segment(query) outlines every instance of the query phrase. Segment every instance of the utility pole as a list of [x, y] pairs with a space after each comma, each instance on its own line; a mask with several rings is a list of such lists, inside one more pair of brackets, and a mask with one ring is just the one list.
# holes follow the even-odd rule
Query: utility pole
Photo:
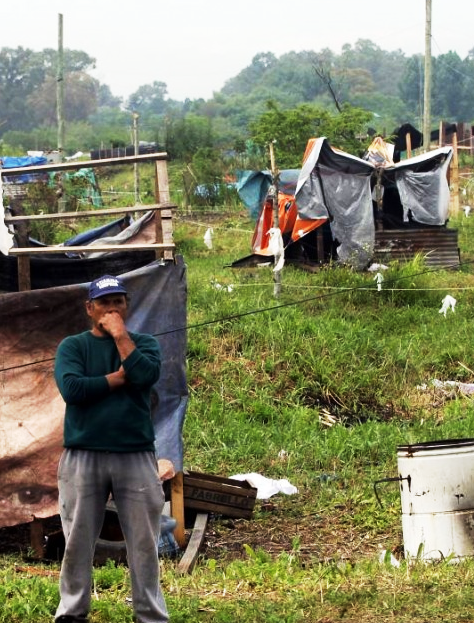
[[432, 0], [425, 0], [426, 4], [425, 40], [425, 51], [424, 74], [424, 102], [423, 125], [423, 151], [428, 152], [430, 148], [431, 122], [431, 37], [431, 26]]
[[[59, 162], [64, 162], [64, 156], [65, 129], [64, 114], [64, 63], [63, 40], [63, 14], [58, 14], [58, 45], [57, 78], [57, 89], [56, 93], [57, 105], [57, 146]], [[64, 212], [66, 209], [66, 200], [64, 193], [62, 174], [58, 173], [58, 212]]]
[[57, 147], [59, 154], [59, 156], [61, 163], [64, 159], [64, 139], [65, 135], [64, 116], [64, 63], [63, 40], [63, 14], [58, 14], [58, 52], [57, 75]]
[[[139, 153], [138, 126], [138, 120], [139, 116], [137, 112], [133, 111], [133, 129], [134, 149], [134, 153], [136, 157]], [[135, 199], [135, 205], [139, 205], [139, 180], [138, 163], [134, 163], [134, 177]]]

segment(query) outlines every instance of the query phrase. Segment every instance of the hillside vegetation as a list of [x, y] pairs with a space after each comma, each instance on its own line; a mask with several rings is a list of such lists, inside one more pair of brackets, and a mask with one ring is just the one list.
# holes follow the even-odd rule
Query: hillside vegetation
[[[140, 140], [156, 143], [174, 158], [190, 162], [199, 148], [211, 148], [223, 155], [231, 153], [245, 154], [246, 141], [253, 138], [250, 126], [264, 114], [270, 100], [281, 110], [291, 110], [306, 105], [331, 114], [346, 106], [364, 110], [370, 117], [369, 126], [386, 137], [402, 124], [409, 122], [421, 131], [420, 102], [423, 98], [424, 64], [422, 55], [406, 56], [402, 50], [386, 51], [370, 40], [359, 39], [354, 45], [346, 44], [339, 55], [330, 49], [291, 51], [278, 57], [264, 49], [234, 76], [229, 75], [224, 87], [209, 99], [177, 101], [168, 98], [167, 87], [158, 74], [151, 84], [142, 85], [125, 100], [112, 94], [110, 87], [92, 76], [95, 60], [84, 51], [65, 49], [64, 68], [65, 101], [64, 110], [66, 127], [65, 150], [69, 156], [80, 150], [87, 153], [94, 149], [132, 145], [132, 112], [139, 114], [138, 131]], [[19, 155], [27, 150], [57, 149], [56, 102], [57, 52], [52, 49], [36, 50], [1, 47], [0, 52], [0, 107], [2, 111], [0, 130], [0, 155]], [[432, 57], [432, 100], [431, 104], [432, 130], [438, 130], [440, 121], [471, 123], [474, 85], [474, 58], [471, 51], [464, 59], [452, 51]]]

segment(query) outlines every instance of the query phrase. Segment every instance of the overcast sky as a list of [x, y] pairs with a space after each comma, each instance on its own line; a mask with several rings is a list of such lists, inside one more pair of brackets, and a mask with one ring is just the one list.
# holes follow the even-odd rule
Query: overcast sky
[[[23, 0], [19, 3], [3, 0], [0, 10], [0, 47], [24, 47], [37, 51], [58, 46], [58, 15], [63, 14], [64, 48], [84, 51], [96, 60], [95, 77], [110, 87], [114, 95], [126, 98], [140, 86], [157, 81], [167, 83], [169, 97], [178, 100], [202, 98], [208, 99], [230, 79], [251, 63], [253, 57], [260, 52], [272, 52], [278, 57], [289, 51], [320, 50], [327, 47], [339, 54], [344, 43], [353, 44], [359, 39], [369, 39], [386, 51], [401, 49], [407, 55], [424, 52], [426, 0], [244, 0], [231, 2], [220, 0], [137, 0], [128, 3], [117, 0]], [[432, 56], [455, 50], [463, 60], [474, 46], [474, 0], [432, 0]]]

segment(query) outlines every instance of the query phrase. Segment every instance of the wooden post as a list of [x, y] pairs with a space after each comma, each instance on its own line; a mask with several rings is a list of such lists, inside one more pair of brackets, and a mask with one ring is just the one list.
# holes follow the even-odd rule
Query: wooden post
[[[29, 255], [25, 255], [17, 258], [18, 288], [19, 291], [29, 291], [31, 288], [31, 282], [30, 259]], [[15, 228], [15, 236], [19, 247], [29, 247], [29, 236], [30, 230], [28, 222], [19, 222]], [[11, 201], [11, 210], [12, 214], [21, 216], [25, 214], [17, 199]]]
[[[58, 14], [58, 59], [56, 96], [57, 100], [57, 146], [59, 157], [59, 162], [64, 162], [65, 135], [64, 100], [64, 61], [63, 38], [63, 14]], [[58, 188], [58, 202], [57, 206], [58, 212], [64, 212], [66, 209], [67, 201], [64, 192], [62, 173], [57, 176]]]
[[35, 558], [42, 559], [44, 555], [44, 528], [42, 519], [35, 518], [30, 524], [30, 539], [31, 549]]
[[406, 136], [406, 155], [407, 159], [410, 158], [411, 158], [412, 154], [411, 137], [410, 133], [407, 133]]
[[383, 230], [383, 195], [382, 172], [382, 167], [377, 167], [376, 172], [375, 197], [376, 199], [376, 215], [375, 224], [376, 230]]
[[[272, 179], [274, 192], [273, 197], [273, 226], [275, 229], [279, 229], [279, 207], [278, 194], [279, 172], [276, 166], [274, 152], [274, 146], [272, 142], [269, 145]], [[273, 273], [274, 277], [274, 297], [279, 298], [281, 291], [281, 271], [277, 271]], [[277, 259], [275, 256], [274, 262], [276, 265]]]
[[457, 133], [455, 132], [452, 139], [453, 141], [453, 156], [452, 163], [451, 192], [450, 212], [452, 216], [457, 216], [459, 212], [459, 163], [458, 158], [457, 137]]
[[183, 472], [177, 472], [171, 482], [171, 516], [178, 522], [174, 532], [174, 535], [178, 544], [182, 548], [186, 546], [185, 532], [184, 507], [184, 481]]
[[438, 143], [439, 147], [443, 147], [444, 146], [446, 142], [445, 129], [445, 123], [442, 121], [440, 121], [439, 126], [439, 139]]
[[27, 291], [31, 290], [31, 279], [30, 262], [30, 258], [28, 254], [23, 256], [17, 256], [18, 282], [18, 289], [21, 293], [21, 291]]
[[[170, 201], [169, 185], [167, 169], [167, 164], [165, 160], [156, 161], [155, 186], [155, 199], [157, 203], [166, 203]], [[155, 213], [155, 224], [156, 242], [172, 242], [172, 214], [171, 210], [162, 210]], [[165, 259], [174, 259], [173, 251], [163, 251], [157, 250], [157, 259], [161, 257]]]
[[423, 151], [427, 153], [430, 149], [431, 131], [431, 71], [432, 67], [431, 50], [431, 32], [432, 10], [432, 0], [425, 0], [425, 11], [426, 15], [425, 24], [425, 48], [424, 71], [424, 99], [423, 122]]
[[[138, 127], [138, 120], [139, 116], [137, 112], [133, 112], [133, 128], [134, 150], [134, 155], [137, 156], [139, 155], [139, 150]], [[135, 205], [139, 205], [139, 175], [138, 164], [137, 161], [134, 165], [134, 187]]]
[[324, 241], [322, 229], [322, 226], [319, 226], [316, 230], [316, 241], [317, 255], [317, 259], [320, 264], [324, 264]]
[[57, 78], [57, 87], [56, 91], [57, 103], [57, 146], [61, 163], [64, 159], [65, 126], [64, 113], [64, 63], [63, 40], [63, 14], [58, 14], [58, 55]]

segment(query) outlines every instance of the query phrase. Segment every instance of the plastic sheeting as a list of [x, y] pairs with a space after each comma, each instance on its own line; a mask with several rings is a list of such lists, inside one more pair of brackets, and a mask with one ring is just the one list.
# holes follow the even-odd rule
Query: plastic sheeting
[[[87, 231], [57, 247], [58, 254], [46, 256], [35, 256], [33, 251], [30, 260], [31, 289], [39, 289], [85, 282], [93, 280], [103, 274], [120, 274], [131, 271], [148, 264], [156, 258], [155, 251], [149, 249], [132, 252], [124, 251], [120, 252], [120, 244], [155, 242], [155, 222], [152, 211], [146, 214], [123, 229], [122, 225], [126, 224], [128, 217], [122, 218], [102, 227]], [[0, 292], [18, 292], [18, 264], [17, 257], [0, 254]], [[71, 244], [78, 245], [93, 245], [98, 243], [117, 244], [117, 251], [84, 254], [67, 252], [67, 246]], [[8, 234], [7, 226], [2, 227], [2, 208], [0, 204], [0, 243], [2, 239], [2, 233]], [[34, 243], [30, 238], [31, 247]]]
[[[268, 193], [269, 188], [272, 184], [272, 174], [269, 170], [259, 171], [242, 170], [237, 172], [237, 183], [236, 185], [239, 196], [249, 211], [252, 218], [257, 218]], [[279, 178], [279, 192], [291, 195], [294, 195], [296, 185], [300, 171], [297, 169], [289, 169], [280, 171]]]
[[412, 220], [423, 225], [442, 226], [447, 222], [449, 206], [449, 188], [447, 180], [447, 170], [452, 157], [452, 147], [440, 148], [389, 166], [377, 167], [372, 163], [331, 147], [325, 137], [315, 140], [300, 173], [295, 195], [299, 218], [311, 220], [323, 218], [330, 219], [333, 237], [338, 243], [337, 253], [340, 260], [360, 268], [365, 267], [372, 256], [375, 237], [374, 212], [372, 200], [371, 179], [375, 171], [381, 171], [381, 180], [394, 180], [400, 197], [405, 222]]
[[[20, 157], [4, 156], [0, 158], [0, 168], [6, 169], [11, 168], [16, 168], [34, 166], [47, 164], [47, 158], [43, 156], [24, 156]], [[8, 177], [5, 173], [4, 181], [12, 183], [19, 184], [34, 182], [40, 179], [47, 179], [47, 173], [42, 174], [25, 172], [25, 175], [17, 175]]]
[[[62, 450], [62, 435], [64, 404], [53, 379], [54, 356], [58, 344], [66, 336], [90, 327], [84, 304], [89, 283], [0, 295], [0, 325], [3, 331], [0, 346], [0, 380], [2, 387], [0, 400], [0, 527], [28, 522], [35, 517], [47, 517], [57, 514], [57, 463]], [[171, 459], [178, 471], [183, 469], [182, 429], [188, 398], [185, 364], [186, 342], [186, 272], [183, 259], [178, 256], [175, 263], [154, 262], [142, 268], [122, 275], [131, 298], [127, 325], [131, 330], [156, 335], [163, 352], [162, 375], [155, 387], [152, 414], [156, 435], [158, 457]]]
[[393, 168], [397, 187], [399, 192], [403, 208], [404, 221], [408, 221], [411, 212], [414, 221], [424, 225], [430, 225], [435, 226], [444, 225], [448, 217], [450, 196], [449, 186], [447, 180], [448, 169], [452, 158], [452, 148], [446, 146], [417, 157], [405, 160], [395, 164]]
[[298, 216], [302, 219], [331, 219], [331, 228], [333, 236], [339, 243], [337, 251], [339, 259], [343, 262], [352, 264], [360, 268], [367, 264], [373, 252], [375, 233], [372, 205], [370, 178], [374, 170], [373, 165], [359, 158], [332, 149], [326, 139], [317, 139], [302, 168], [296, 190], [296, 201], [298, 209]]

